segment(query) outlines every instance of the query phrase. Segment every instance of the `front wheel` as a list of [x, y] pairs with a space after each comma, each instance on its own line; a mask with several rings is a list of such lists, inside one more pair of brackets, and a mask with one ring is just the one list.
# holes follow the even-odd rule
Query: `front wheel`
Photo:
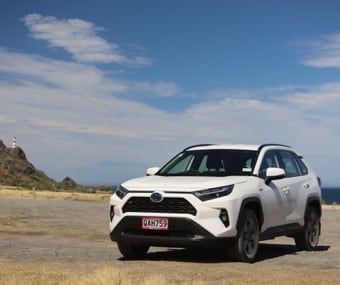
[[259, 244], [259, 224], [258, 219], [254, 211], [250, 209], [246, 209], [241, 217], [240, 224], [237, 237], [235, 242], [231, 250], [231, 256], [239, 261], [246, 262], [253, 262], [257, 253]]
[[122, 242], [118, 242], [118, 248], [122, 255], [126, 258], [141, 258], [145, 256], [149, 249], [149, 246], [139, 245], [134, 245]]
[[306, 213], [304, 229], [302, 233], [295, 236], [295, 242], [298, 249], [299, 250], [305, 250], [310, 251], [315, 250], [317, 246], [319, 241], [320, 229], [320, 219], [318, 214], [315, 208], [313, 207], [309, 207]]

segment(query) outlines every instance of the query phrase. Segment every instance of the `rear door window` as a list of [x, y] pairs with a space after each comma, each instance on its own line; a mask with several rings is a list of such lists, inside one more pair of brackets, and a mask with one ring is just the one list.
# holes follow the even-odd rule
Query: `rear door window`
[[284, 151], [280, 150], [279, 152], [281, 160], [281, 167], [285, 170], [287, 178], [288, 177], [293, 177], [302, 175], [302, 172], [296, 160], [296, 154], [292, 152], [288, 151]]

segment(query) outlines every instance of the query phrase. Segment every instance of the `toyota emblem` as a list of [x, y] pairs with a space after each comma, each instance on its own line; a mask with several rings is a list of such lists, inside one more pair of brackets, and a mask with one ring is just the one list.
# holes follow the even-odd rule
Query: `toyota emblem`
[[158, 192], [153, 192], [150, 197], [150, 200], [154, 203], [159, 203], [163, 200], [163, 196], [162, 193]]

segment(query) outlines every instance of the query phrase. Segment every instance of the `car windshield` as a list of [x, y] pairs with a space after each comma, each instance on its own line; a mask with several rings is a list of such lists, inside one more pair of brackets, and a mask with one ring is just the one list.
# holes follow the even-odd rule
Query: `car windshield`
[[254, 164], [257, 151], [247, 150], [234, 150], [216, 149], [214, 150], [199, 150], [185, 151], [179, 154], [164, 166], [160, 170], [157, 174], [164, 176], [236, 176], [248, 176], [252, 174]]

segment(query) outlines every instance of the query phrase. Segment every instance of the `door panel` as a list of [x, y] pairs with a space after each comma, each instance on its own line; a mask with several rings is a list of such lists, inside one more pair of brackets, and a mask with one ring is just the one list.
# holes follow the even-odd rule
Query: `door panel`
[[[264, 202], [265, 220], [263, 225], [265, 228], [287, 224], [287, 217], [290, 213], [291, 201], [290, 188], [289, 181], [285, 178], [273, 180], [268, 184], [270, 185], [263, 184], [264, 186], [262, 190], [262, 198]], [[280, 156], [276, 150], [269, 150], [264, 154], [260, 168], [259, 172], [259, 176], [265, 180], [266, 174], [266, 170], [270, 167], [281, 168], [280, 161]]]
[[289, 223], [288, 217], [290, 214], [291, 206], [291, 196], [290, 192], [289, 184], [287, 184], [286, 179], [281, 179], [277, 180], [271, 181], [269, 185], [264, 186], [262, 196], [263, 194], [265, 213], [266, 220], [264, 226], [269, 227], [284, 225]]

